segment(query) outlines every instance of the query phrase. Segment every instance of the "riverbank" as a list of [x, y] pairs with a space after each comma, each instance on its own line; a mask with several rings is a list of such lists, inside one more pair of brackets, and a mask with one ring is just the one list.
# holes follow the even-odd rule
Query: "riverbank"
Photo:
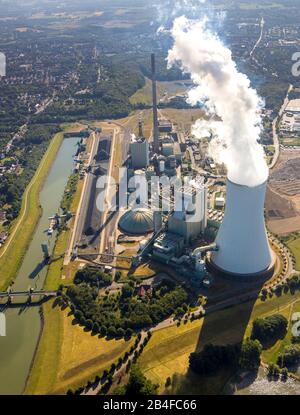
[[5, 291], [15, 278], [20, 267], [41, 215], [41, 207], [39, 201], [39, 195], [42, 187], [47, 177], [51, 167], [55, 159], [64, 137], [63, 132], [59, 132], [54, 136], [34, 176], [26, 189], [22, 199], [22, 204], [20, 214], [11, 231], [9, 238], [0, 253], [0, 291]]
[[[47, 230], [49, 226], [49, 218], [58, 211], [69, 176], [73, 172], [74, 164], [73, 158], [77, 148], [77, 137], [64, 140], [63, 139], [56, 155], [54, 151], [55, 157], [38, 195], [38, 201], [40, 213], [40, 218], [37, 222], [20, 267], [15, 278], [14, 289], [25, 290], [30, 286], [39, 289], [43, 288], [48, 269], [41, 246], [46, 243], [52, 254], [55, 242], [54, 238], [57, 233], [55, 231], [52, 238], [47, 235]], [[7, 336], [1, 339], [0, 370], [0, 394], [22, 394], [26, 380], [30, 371], [38, 342], [42, 332], [41, 318], [38, 307], [18, 308], [10, 307], [5, 310], [7, 325]], [[23, 224], [15, 237], [23, 236]], [[59, 140], [55, 140], [55, 144], [59, 144]], [[34, 187], [38, 185], [36, 181]]]
[[42, 337], [38, 349], [32, 370], [30, 373], [24, 393], [28, 395], [51, 394], [65, 394], [70, 389], [76, 389], [95, 377], [97, 375], [101, 375], [105, 369], [109, 369], [112, 363], [116, 363], [121, 356], [127, 351], [129, 351], [135, 340], [135, 337], [128, 341], [123, 340], [112, 340], [108, 341], [103, 338], [99, 339], [97, 335], [92, 335], [91, 332], [86, 332], [83, 327], [73, 324], [73, 316], [69, 316], [69, 309], [62, 310], [51, 301], [44, 305], [44, 312], [45, 322]]

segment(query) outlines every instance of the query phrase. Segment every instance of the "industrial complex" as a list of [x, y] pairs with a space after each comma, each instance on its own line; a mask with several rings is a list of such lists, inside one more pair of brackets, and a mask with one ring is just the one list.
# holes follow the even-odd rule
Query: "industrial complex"
[[[211, 286], [218, 275], [244, 281], [252, 281], [273, 276], [277, 258], [269, 243], [264, 218], [265, 183], [255, 187], [241, 186], [227, 179], [222, 166], [218, 166], [208, 154], [209, 139], [198, 141], [181, 129], [177, 124], [166, 118], [158, 108], [156, 86], [156, 68], [155, 55], [151, 54], [153, 112], [152, 134], [147, 138], [144, 133], [144, 121], [141, 113], [137, 122], [138, 126], [136, 135], [128, 128], [123, 128], [122, 158], [119, 164], [115, 164], [115, 136], [107, 136], [99, 129], [93, 131], [94, 139], [88, 167], [85, 172], [84, 202], [78, 214], [69, 260], [79, 257], [99, 265], [111, 266], [113, 271], [121, 261], [130, 261], [129, 270], [150, 262], [188, 276], [199, 285]], [[104, 190], [100, 188], [98, 179], [110, 174], [116, 179], [116, 167], [125, 169], [127, 175], [121, 178], [114, 188], [109, 180]], [[126, 182], [126, 194], [120, 194], [121, 180]], [[77, 169], [82, 170], [82, 161], [78, 160]], [[135, 249], [126, 250], [123, 245], [129, 245]]]
[[[0, 177], [0, 395], [40, 395], [95, 396], [104, 409], [126, 409], [134, 413], [147, 399], [147, 409], [199, 409], [203, 396], [300, 394], [300, 53], [300, 0], [261, 1], [239, 0], [98, 1], [0, 0], [0, 80], [1, 86]], [[1, 73], [1, 54], [7, 58], [7, 70]]]

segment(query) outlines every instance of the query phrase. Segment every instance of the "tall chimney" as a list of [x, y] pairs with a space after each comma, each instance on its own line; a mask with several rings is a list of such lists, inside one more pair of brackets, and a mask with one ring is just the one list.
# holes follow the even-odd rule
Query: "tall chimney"
[[143, 128], [143, 123], [141, 118], [139, 118], [138, 127], [138, 136], [139, 138], [143, 138], [144, 137]]
[[157, 101], [156, 79], [156, 72], [155, 55], [153, 52], [151, 55], [151, 61], [152, 81], [152, 85], [153, 105], [153, 144], [154, 152], [157, 153], [159, 152], [159, 137], [158, 122]]

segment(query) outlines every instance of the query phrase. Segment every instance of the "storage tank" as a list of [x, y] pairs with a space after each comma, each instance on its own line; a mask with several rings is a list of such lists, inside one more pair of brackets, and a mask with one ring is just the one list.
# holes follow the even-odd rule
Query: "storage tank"
[[274, 266], [274, 255], [271, 250], [269, 244], [265, 225], [264, 214], [264, 206], [267, 183], [252, 187], [236, 184], [227, 179], [227, 198], [224, 218], [217, 235], [216, 242], [218, 251], [212, 253], [209, 261], [209, 266], [218, 271], [235, 276], [249, 277], [258, 276], [263, 276], [273, 272]]

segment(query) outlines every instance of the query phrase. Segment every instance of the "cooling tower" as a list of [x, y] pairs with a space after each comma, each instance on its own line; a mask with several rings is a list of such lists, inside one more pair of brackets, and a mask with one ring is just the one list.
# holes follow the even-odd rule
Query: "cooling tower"
[[219, 230], [216, 240], [218, 251], [212, 253], [208, 265], [216, 271], [233, 276], [247, 277], [262, 276], [266, 276], [272, 273], [274, 269], [274, 261], [272, 252], [269, 245], [265, 224], [264, 215], [264, 205], [267, 182], [255, 187], [250, 187], [236, 184], [228, 180], [227, 183], [227, 198], [224, 218]]

